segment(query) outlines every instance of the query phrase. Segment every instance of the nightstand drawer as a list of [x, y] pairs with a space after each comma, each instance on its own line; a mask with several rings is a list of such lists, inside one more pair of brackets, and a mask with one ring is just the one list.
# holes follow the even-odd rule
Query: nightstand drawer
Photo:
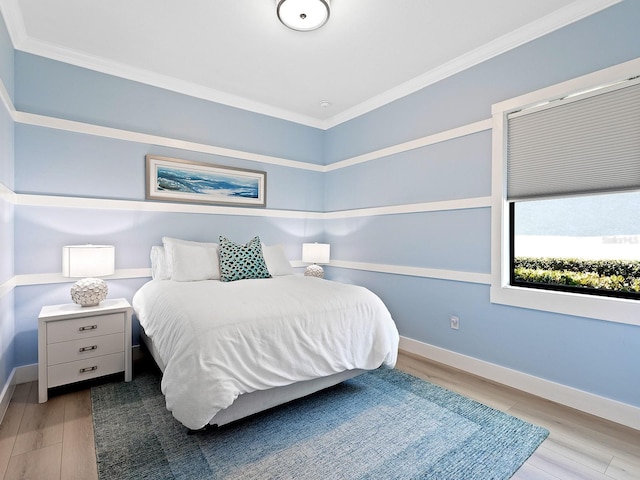
[[48, 387], [53, 387], [98, 377], [124, 371], [125, 369], [124, 353], [115, 353], [117, 354], [106, 355], [84, 360], [80, 360], [48, 367]]
[[58, 364], [100, 356], [124, 351], [124, 332], [96, 337], [85, 338], [77, 340], [50, 344], [47, 353], [47, 365], [51, 366]]
[[84, 318], [80, 318], [54, 322], [50, 322], [47, 326], [47, 343], [49, 344], [110, 334], [124, 332], [125, 314], [121, 313], [114, 313], [116, 314], [96, 315]]

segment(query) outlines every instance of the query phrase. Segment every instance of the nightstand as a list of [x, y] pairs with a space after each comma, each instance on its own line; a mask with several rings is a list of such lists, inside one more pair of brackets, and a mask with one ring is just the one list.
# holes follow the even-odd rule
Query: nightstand
[[38, 318], [38, 373], [39, 403], [47, 402], [49, 388], [59, 386], [124, 371], [125, 381], [132, 381], [131, 340], [131, 325], [132, 307], [126, 299], [107, 299], [94, 307], [82, 307], [76, 304], [51, 305], [43, 307]]

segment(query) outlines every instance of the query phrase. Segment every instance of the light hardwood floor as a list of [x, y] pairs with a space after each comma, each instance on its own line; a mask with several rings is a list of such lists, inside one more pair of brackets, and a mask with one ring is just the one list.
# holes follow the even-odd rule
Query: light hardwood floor
[[[500, 385], [495, 384], [457, 370], [410, 355], [401, 353], [398, 363], [398, 368], [493, 407], [549, 429], [550, 435], [512, 479], [518, 480], [573, 479], [640, 479], [640, 431], [609, 422]], [[37, 382], [17, 385], [0, 429], [0, 479], [88, 480], [97, 479], [91, 410], [90, 391], [88, 387], [74, 388], [51, 396], [47, 403], [37, 404]]]

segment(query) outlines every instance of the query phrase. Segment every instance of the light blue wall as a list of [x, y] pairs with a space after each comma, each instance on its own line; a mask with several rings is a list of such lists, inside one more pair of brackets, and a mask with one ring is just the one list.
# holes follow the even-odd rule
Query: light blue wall
[[[489, 285], [329, 268], [331, 278], [366, 285], [380, 295], [388, 305], [403, 336], [640, 407], [637, 367], [640, 363], [640, 327], [490, 304]], [[326, 162], [331, 163], [467, 124], [491, 118], [491, 104], [629, 60], [640, 57], [640, 2], [627, 1], [492, 59], [328, 131], [325, 140]], [[331, 172], [325, 179], [327, 211], [481, 197], [491, 194], [491, 136], [486, 131]], [[455, 270], [490, 274], [490, 208], [468, 209], [326, 221], [327, 240], [332, 243], [332, 259]], [[451, 330], [448, 318], [454, 313], [460, 317], [460, 330]]]
[[[8, 289], [3, 296], [1, 286], [11, 281], [14, 275], [14, 206], [8, 197], [11, 193], [14, 185], [14, 128], [12, 119], [6, 105], [0, 102], [0, 253], [0, 386], [5, 385], [14, 366], [14, 292]], [[13, 94], [13, 72], [14, 55], [10, 40], [4, 22], [0, 20], [0, 78], [11, 98]], [[1, 191], [5, 192], [4, 196]]]

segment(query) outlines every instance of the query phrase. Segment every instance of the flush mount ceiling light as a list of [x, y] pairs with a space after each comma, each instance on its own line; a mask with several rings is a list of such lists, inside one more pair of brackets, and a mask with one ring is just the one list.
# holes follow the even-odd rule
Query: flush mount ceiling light
[[277, 15], [281, 22], [286, 26], [294, 30], [301, 31], [309, 31], [317, 29], [324, 25], [328, 20], [330, 13], [330, 0], [277, 0]]

